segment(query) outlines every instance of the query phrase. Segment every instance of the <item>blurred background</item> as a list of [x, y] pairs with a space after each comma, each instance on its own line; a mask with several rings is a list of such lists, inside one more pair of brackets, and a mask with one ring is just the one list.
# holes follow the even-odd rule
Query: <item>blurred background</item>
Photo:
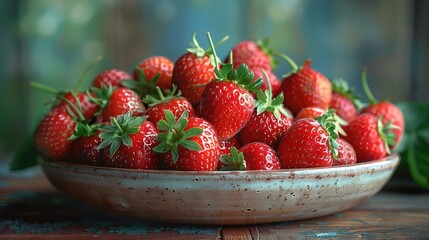
[[[96, 0], [92, 1], [82, 0], [6, 0], [0, 2], [0, 57], [0, 160], [9, 160], [18, 147], [31, 132], [46, 111], [44, 105], [52, 96], [29, 87], [29, 81], [36, 81], [58, 89], [72, 88], [85, 69], [97, 56], [102, 55], [103, 59], [86, 75], [86, 87], [98, 73], [106, 69], [115, 68], [130, 72], [139, 61], [153, 55], [163, 55], [174, 61], [185, 52], [191, 40], [192, 33], [196, 31], [200, 43], [204, 48], [209, 47], [205, 33], [210, 31], [215, 42], [227, 34], [231, 38], [217, 49], [222, 58], [239, 41], [269, 38], [273, 49], [285, 53], [301, 65], [307, 57], [312, 59], [313, 68], [329, 77], [340, 77], [346, 79], [362, 97], [363, 90], [360, 85], [360, 74], [363, 66], [367, 66], [369, 84], [375, 96], [379, 99], [391, 98], [392, 102], [409, 101], [429, 102], [429, 1], [377, 0], [354, 1], [348, 0], [272, 0], [268, 1], [246, 0], [184, 0], [180, 1], [170, 0], [151, 1], [147, 0]], [[286, 63], [281, 63], [275, 72], [279, 78], [290, 69]]]

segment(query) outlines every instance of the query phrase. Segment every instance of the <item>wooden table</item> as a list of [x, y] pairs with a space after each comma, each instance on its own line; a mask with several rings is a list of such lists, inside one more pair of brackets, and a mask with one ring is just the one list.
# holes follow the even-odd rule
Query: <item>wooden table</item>
[[362, 205], [347, 211], [329, 216], [315, 219], [268, 224], [241, 226], [203, 226], [158, 224], [145, 222], [141, 220], [108, 215], [89, 208], [55, 190], [41, 172], [36, 168], [29, 171], [18, 173], [1, 173], [0, 178], [0, 239], [73, 239], [73, 240], [94, 238], [105, 239], [241, 239], [352, 239], [358, 238], [369, 239], [429, 239], [429, 192], [413, 189], [387, 185], [385, 189]]

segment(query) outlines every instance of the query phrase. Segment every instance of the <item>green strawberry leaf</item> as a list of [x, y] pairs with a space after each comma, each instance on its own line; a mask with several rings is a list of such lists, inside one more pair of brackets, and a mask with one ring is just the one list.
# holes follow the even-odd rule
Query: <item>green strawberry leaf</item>
[[16, 153], [9, 165], [9, 169], [12, 171], [22, 170], [28, 168], [32, 167], [38, 164], [38, 155], [37, 151], [34, 146], [33, 139], [33, 134], [23, 142], [23, 143], [19, 148]]
[[156, 93], [156, 85], [161, 75], [161, 73], [157, 73], [153, 78], [149, 79], [147, 78], [145, 73], [144, 72], [141, 68], [137, 66], [135, 70], [137, 73], [137, 79], [125, 79], [121, 80], [121, 84], [125, 87], [133, 90], [142, 98], [148, 95], [151, 95]]
[[224, 164], [221, 168], [220, 170], [222, 171], [241, 170], [246, 170], [246, 164], [243, 153], [238, 151], [234, 146], [230, 150], [231, 155], [225, 154], [220, 157], [220, 161]]
[[160, 132], [157, 137], [157, 141], [159, 144], [153, 148], [154, 152], [161, 154], [170, 151], [172, 156], [173, 163], [176, 163], [179, 157], [179, 151], [178, 149], [179, 145], [192, 151], [197, 151], [202, 150], [202, 147], [196, 142], [188, 139], [190, 138], [198, 136], [203, 133], [203, 129], [198, 127], [193, 127], [189, 129], [184, 130], [188, 124], [188, 111], [183, 112], [181, 116], [176, 121], [173, 113], [169, 110], [164, 110], [165, 120], [161, 120], [157, 122], [157, 127]]
[[129, 135], [136, 134], [140, 129], [140, 127], [146, 119], [146, 116], [142, 117], [133, 117], [130, 111], [128, 113], [120, 115], [117, 117], [112, 117], [110, 121], [110, 125], [106, 125], [101, 128], [102, 133], [99, 134], [99, 137], [103, 140], [97, 148], [99, 150], [108, 147], [110, 144], [110, 156], [113, 157], [121, 145], [122, 144], [129, 147], [133, 145], [132, 141]]
[[426, 189], [429, 189], [429, 151], [426, 149], [429, 149], [429, 104], [414, 102], [402, 102], [397, 104], [403, 113], [405, 122], [405, 132], [400, 144], [395, 150], [400, 153], [402, 161], [407, 163], [401, 165], [399, 171], [408, 171], [413, 181], [419, 186]]

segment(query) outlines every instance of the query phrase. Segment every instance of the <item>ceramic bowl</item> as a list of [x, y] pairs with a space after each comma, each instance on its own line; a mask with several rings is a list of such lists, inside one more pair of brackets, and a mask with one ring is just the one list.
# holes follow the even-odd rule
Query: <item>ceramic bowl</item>
[[286, 169], [271, 171], [258, 171], [194, 172], [155, 170], [132, 170], [87, 166], [61, 162], [41, 162], [42, 169], [52, 184], [59, 190], [87, 204], [109, 212], [141, 218], [145, 220], [173, 223], [208, 224], [221, 225], [267, 223], [312, 218], [333, 214], [353, 207], [363, 202], [378, 192], [388, 182], [399, 162], [399, 156], [395, 154], [384, 159], [347, 166], [338, 166], [326, 168], [300, 169]]

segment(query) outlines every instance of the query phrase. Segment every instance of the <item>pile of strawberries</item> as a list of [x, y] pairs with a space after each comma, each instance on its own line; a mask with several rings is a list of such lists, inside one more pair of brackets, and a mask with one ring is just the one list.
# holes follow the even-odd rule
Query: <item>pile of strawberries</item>
[[[66, 91], [56, 96], [56, 100], [51, 109], [40, 123], [34, 134], [34, 144], [40, 155], [49, 161], [67, 161], [81, 164], [136, 169], [158, 169], [206, 171], [221, 170], [264, 170], [321, 167], [350, 164], [384, 158], [389, 154], [400, 140], [404, 130], [404, 119], [400, 110], [392, 103], [385, 101], [377, 102], [369, 90], [364, 71], [362, 75], [363, 85], [370, 101], [365, 106], [359, 103], [345, 81], [327, 79], [323, 74], [312, 69], [309, 59], [300, 67], [287, 56], [273, 51], [267, 47], [267, 41], [261, 42], [246, 41], [238, 42], [222, 63], [216, 52], [216, 46], [223, 42], [226, 38], [215, 44], [207, 32], [209, 48], [204, 50], [193, 35], [191, 48], [174, 62], [163, 56], [154, 56], [143, 60], [135, 69], [132, 75], [124, 71], [113, 69], [104, 71], [93, 79], [91, 87], [83, 91]], [[273, 68], [278, 59], [287, 61], [293, 69], [279, 80], [273, 72]]]

